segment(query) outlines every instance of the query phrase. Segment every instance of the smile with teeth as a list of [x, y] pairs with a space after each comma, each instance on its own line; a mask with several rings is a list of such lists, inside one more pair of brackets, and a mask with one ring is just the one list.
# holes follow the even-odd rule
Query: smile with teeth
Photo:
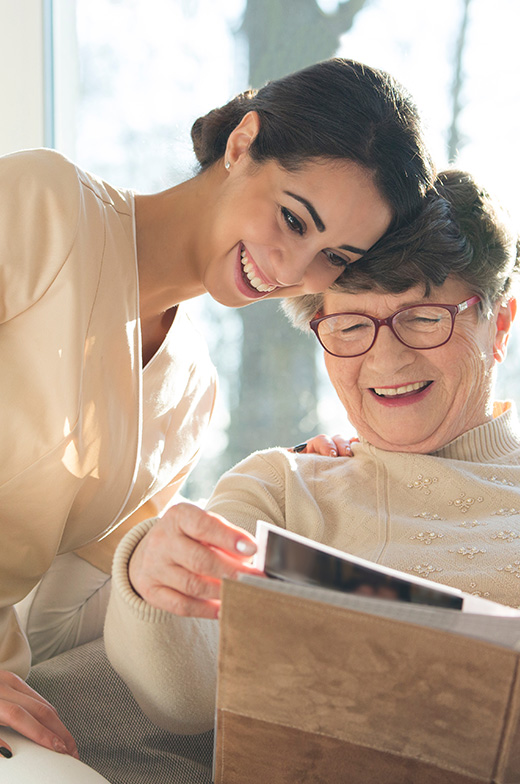
[[430, 381], [426, 381], [422, 382], [418, 382], [396, 387], [392, 388], [372, 388], [372, 391], [377, 395], [381, 397], [391, 397], [408, 394], [425, 389], [428, 386], [433, 382]]
[[243, 270], [251, 286], [258, 291], [262, 293], [268, 293], [275, 290], [276, 286], [264, 283], [258, 274], [258, 269], [249, 255], [244, 246], [242, 246], [240, 256]]

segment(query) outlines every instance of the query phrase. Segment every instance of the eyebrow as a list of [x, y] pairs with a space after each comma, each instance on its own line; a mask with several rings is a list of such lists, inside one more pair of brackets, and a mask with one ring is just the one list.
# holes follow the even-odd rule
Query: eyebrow
[[304, 205], [311, 216], [314, 222], [317, 229], [320, 233], [324, 232], [326, 228], [324, 224], [316, 210], [312, 204], [305, 198], [293, 193], [288, 191], [284, 191], [284, 193]]
[[[302, 204], [307, 210], [312, 218], [317, 230], [322, 234], [326, 229], [326, 228], [318, 213], [312, 204], [305, 198], [289, 191], [284, 191], [284, 193]], [[346, 245], [341, 245], [339, 248], [356, 254], [363, 255], [368, 251], [358, 248], [354, 246]]]

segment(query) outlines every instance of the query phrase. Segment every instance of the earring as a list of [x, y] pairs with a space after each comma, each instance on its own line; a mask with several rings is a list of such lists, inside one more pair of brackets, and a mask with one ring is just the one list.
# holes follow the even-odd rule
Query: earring
[[228, 170], [230, 169], [231, 165], [229, 160], [228, 159], [225, 163], [225, 169]]

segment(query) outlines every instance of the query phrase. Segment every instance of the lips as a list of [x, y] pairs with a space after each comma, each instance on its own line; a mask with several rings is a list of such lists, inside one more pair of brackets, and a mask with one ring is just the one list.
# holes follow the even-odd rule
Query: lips
[[257, 265], [249, 252], [242, 243], [240, 246], [240, 262], [242, 266], [242, 278], [248, 287], [249, 287], [256, 293], [264, 295], [275, 290], [277, 286], [271, 283], [263, 274]]
[[378, 387], [370, 388], [369, 391], [373, 399], [383, 406], [394, 407], [405, 406], [420, 402], [427, 396], [428, 396], [433, 385], [433, 381], [429, 381], [415, 382], [403, 385], [399, 385], [390, 387]]
[[395, 387], [372, 388], [372, 391], [377, 395], [381, 397], [399, 397], [408, 396], [423, 390], [433, 382], [430, 381], [425, 381], [421, 382], [416, 382]]

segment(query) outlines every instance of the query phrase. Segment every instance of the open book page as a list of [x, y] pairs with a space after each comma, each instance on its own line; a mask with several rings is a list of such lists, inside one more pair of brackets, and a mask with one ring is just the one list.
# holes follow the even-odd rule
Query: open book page
[[262, 588], [267, 592], [282, 593], [349, 609], [355, 611], [458, 634], [511, 649], [520, 651], [520, 613], [516, 612], [517, 617], [461, 612], [455, 612], [449, 609], [408, 603], [385, 599], [373, 598], [302, 584], [241, 574], [238, 579], [243, 582]]
[[364, 559], [314, 541], [258, 519], [256, 533], [258, 550], [254, 562], [255, 567], [274, 579], [326, 588], [360, 597], [370, 597], [372, 601], [377, 600], [392, 601], [409, 605], [424, 605], [476, 614], [516, 617], [520, 626], [520, 611], [461, 591], [451, 587], [429, 581]]

